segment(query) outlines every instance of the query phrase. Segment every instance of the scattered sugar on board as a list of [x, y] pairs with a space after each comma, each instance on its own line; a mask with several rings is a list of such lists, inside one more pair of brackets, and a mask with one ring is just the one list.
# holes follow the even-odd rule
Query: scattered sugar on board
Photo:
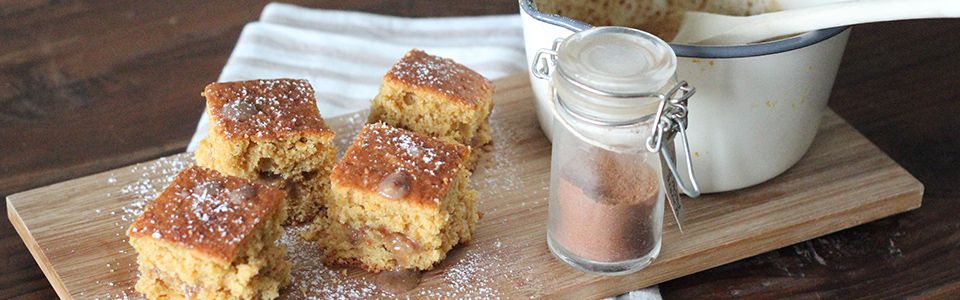
[[[519, 177], [518, 170], [516, 164], [519, 159], [519, 153], [514, 146], [517, 145], [522, 137], [517, 134], [515, 129], [509, 128], [510, 124], [503, 124], [500, 122], [491, 122], [491, 133], [495, 138], [493, 144], [493, 150], [486, 153], [486, 162], [482, 164], [477, 173], [472, 178], [476, 187], [483, 192], [483, 199], [503, 193], [521, 191], [523, 190], [523, 182]], [[499, 110], [495, 109], [494, 114]]]
[[133, 201], [122, 208], [121, 220], [126, 222], [121, 226], [125, 227], [136, 218], [143, 213], [143, 209], [147, 203], [158, 196], [173, 180], [179, 172], [193, 164], [192, 153], [185, 153], [183, 154], [161, 158], [156, 161], [138, 164], [131, 168], [130, 172], [139, 176], [136, 180], [122, 187], [121, 192], [124, 196], [132, 197]]
[[[500, 252], [494, 249], [490, 251], [473, 251], [469, 252], [459, 261], [453, 266], [445, 272], [444, 281], [449, 284], [444, 290], [434, 294], [429, 290], [424, 293], [420, 293], [420, 295], [432, 298], [438, 297], [451, 298], [492, 299], [500, 299], [499, 291], [493, 287], [493, 274], [499, 274], [502, 268], [501, 264], [504, 258], [499, 255], [494, 255]], [[452, 289], [445, 289], [452, 286]]]
[[358, 299], [381, 298], [392, 298], [396, 296], [379, 288], [372, 282], [362, 279], [349, 278], [339, 270], [324, 266], [321, 260], [323, 256], [315, 242], [303, 240], [300, 236], [310, 226], [292, 226], [285, 228], [285, 234], [281, 237], [280, 242], [288, 247], [287, 258], [291, 263], [293, 267], [291, 271], [292, 282], [285, 292], [285, 298], [298, 299]]
[[[106, 181], [109, 185], [117, 187], [104, 194], [107, 198], [117, 194], [129, 203], [121, 207], [111, 210], [108, 215], [105, 208], [95, 208], [98, 217], [112, 218], [116, 227], [116, 242], [127, 248], [126, 237], [123, 233], [132, 222], [142, 213], [144, 206], [166, 188], [180, 171], [193, 164], [192, 153], [187, 153], [159, 159], [155, 161], [138, 164], [131, 167], [129, 172], [134, 175], [130, 182], [121, 181], [121, 176], [115, 173], [110, 174]], [[117, 253], [119, 257], [103, 265], [103, 274], [95, 275], [103, 279], [95, 281], [96, 287], [90, 290], [81, 291], [77, 294], [86, 298], [99, 299], [143, 299], [142, 295], [135, 292], [132, 287], [136, 278], [128, 278], [129, 273], [120, 271], [125, 270], [136, 270], [137, 266], [133, 257], [134, 253], [121, 248]]]
[[427, 280], [419, 287], [404, 295], [396, 295], [388, 290], [380, 288], [375, 281], [359, 277], [350, 277], [349, 272], [324, 266], [321, 260], [322, 256], [316, 242], [302, 240], [300, 236], [309, 226], [294, 226], [285, 229], [285, 233], [280, 242], [288, 247], [287, 257], [293, 266], [292, 273], [292, 286], [286, 289], [282, 298], [293, 299], [358, 299], [381, 298], [417, 298], [500, 299], [500, 292], [494, 286], [494, 281], [500, 277], [507, 280], [521, 275], [511, 271], [506, 273], [502, 272], [507, 257], [504, 250], [506, 246], [497, 239], [488, 246], [473, 247], [447, 269], [435, 274], [442, 284], [438, 286], [424, 286]]

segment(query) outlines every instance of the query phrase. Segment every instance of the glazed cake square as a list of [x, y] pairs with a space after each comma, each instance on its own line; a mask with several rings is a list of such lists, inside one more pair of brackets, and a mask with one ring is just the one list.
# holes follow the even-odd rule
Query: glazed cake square
[[366, 125], [331, 174], [333, 196], [328, 209], [329, 222], [325, 237], [320, 240], [326, 247], [328, 262], [358, 264], [367, 270], [377, 272], [386, 270], [403, 269], [427, 270], [443, 259], [452, 247], [471, 240], [473, 230], [478, 219], [477, 204], [478, 193], [469, 186], [470, 172], [463, 164], [470, 151], [466, 146], [378, 123]]
[[213, 170], [195, 166], [181, 172], [167, 188], [145, 208], [144, 213], [135, 220], [128, 230], [129, 241], [137, 253], [139, 276], [135, 289], [151, 299], [178, 298], [201, 299], [269, 299], [278, 297], [278, 290], [289, 282], [290, 264], [284, 260], [286, 248], [276, 243], [283, 233], [280, 223], [285, 219], [284, 191], [237, 177], [223, 175]]
[[468, 163], [471, 168], [481, 147], [491, 142], [489, 119], [494, 104], [492, 97], [494, 88], [491, 82], [478, 73], [452, 60], [428, 54], [420, 50], [413, 49], [394, 65], [384, 77], [379, 93], [372, 102], [370, 122], [384, 122], [392, 126], [402, 128], [437, 137], [449, 139], [474, 148], [474, 155]]
[[310, 221], [321, 212], [329, 187], [328, 177], [336, 157], [336, 150], [333, 144], [334, 133], [327, 125], [318, 110], [312, 86], [305, 80], [278, 79], [215, 83], [209, 84], [203, 92], [207, 103], [206, 109], [212, 125], [206, 138], [200, 142], [196, 155], [197, 164], [217, 170], [225, 174], [250, 179], [263, 180], [288, 192], [289, 223], [299, 223]]

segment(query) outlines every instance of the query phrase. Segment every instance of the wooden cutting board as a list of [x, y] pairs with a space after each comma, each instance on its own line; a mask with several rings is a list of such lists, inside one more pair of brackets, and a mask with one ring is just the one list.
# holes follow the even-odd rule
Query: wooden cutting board
[[[662, 253], [652, 266], [632, 275], [617, 277], [594, 276], [578, 272], [552, 257], [545, 242], [551, 146], [538, 128], [533, 95], [525, 75], [497, 80], [496, 109], [491, 120], [496, 145], [471, 179], [482, 195], [480, 207], [483, 214], [472, 243], [455, 249], [435, 270], [425, 273], [420, 285], [404, 295], [430, 297], [528, 298], [533, 297], [590, 298], [615, 295], [717, 266], [919, 207], [924, 186], [833, 112], [826, 112], [818, 135], [807, 155], [787, 172], [760, 186], [685, 201], [688, 220], [683, 234], [679, 233], [670, 215], [666, 214]], [[62, 298], [103, 298], [138, 297], [132, 288], [136, 278], [135, 254], [122, 234], [147, 199], [163, 188], [177, 171], [193, 162], [190, 154], [180, 154], [11, 195], [7, 199], [9, 218], [52, 284]], [[288, 258], [294, 262], [293, 285], [285, 290], [283, 298], [364, 298], [398, 296], [380, 285], [376, 277], [356, 269], [332, 269], [320, 265], [316, 245], [295, 238], [303, 228], [289, 228], [282, 242], [289, 246]], [[343, 152], [365, 120], [365, 113], [329, 119], [338, 136], [336, 142]]]

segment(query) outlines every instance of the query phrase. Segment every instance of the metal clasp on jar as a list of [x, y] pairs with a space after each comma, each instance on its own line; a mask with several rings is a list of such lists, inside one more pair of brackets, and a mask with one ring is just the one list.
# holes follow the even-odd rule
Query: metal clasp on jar
[[534, 76], [539, 79], [549, 80], [550, 76], [550, 68], [556, 65], [558, 47], [563, 43], [564, 39], [562, 38], [557, 38], [553, 43], [550, 49], [543, 48], [538, 50], [534, 57], [531, 67], [531, 71]]
[[[690, 197], [695, 198], [701, 194], [694, 172], [691, 152], [686, 132], [688, 111], [687, 106], [687, 101], [695, 92], [695, 88], [688, 85], [687, 81], [680, 81], [665, 95], [659, 95], [660, 103], [655, 118], [656, 122], [652, 128], [651, 134], [646, 141], [646, 149], [651, 152], [659, 152], [681, 190]], [[681, 178], [676, 165], [676, 161], [672, 156], [672, 151], [663, 151], [664, 141], [670, 143], [678, 133], [687, 163], [686, 167], [689, 181], [685, 181]]]

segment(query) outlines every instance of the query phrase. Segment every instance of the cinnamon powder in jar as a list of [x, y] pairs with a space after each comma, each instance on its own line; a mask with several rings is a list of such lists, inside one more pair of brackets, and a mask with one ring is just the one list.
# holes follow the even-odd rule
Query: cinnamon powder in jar
[[601, 149], [594, 149], [587, 157], [570, 161], [567, 165], [561, 166], [558, 183], [557, 203], [559, 215], [554, 229], [551, 233], [555, 241], [572, 254], [595, 261], [604, 262], [613, 262], [639, 258], [646, 255], [654, 248], [657, 238], [653, 229], [657, 225], [653, 218], [659, 194], [659, 179], [653, 169], [645, 163], [636, 161], [638, 157], [626, 154], [619, 154]]

